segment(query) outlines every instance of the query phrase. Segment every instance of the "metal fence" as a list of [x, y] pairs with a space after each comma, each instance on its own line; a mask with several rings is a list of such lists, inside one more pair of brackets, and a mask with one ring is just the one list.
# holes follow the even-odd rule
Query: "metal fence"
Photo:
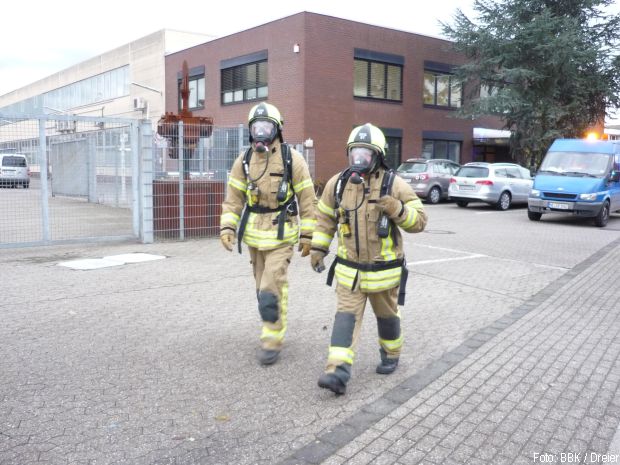
[[[204, 237], [219, 234], [219, 220], [229, 172], [236, 157], [249, 146], [247, 128], [243, 126], [198, 128], [181, 124], [154, 132], [148, 121], [71, 116], [16, 117], [0, 114], [0, 153], [23, 154], [28, 160], [30, 179], [28, 188], [0, 187], [0, 248], [66, 242], [137, 238], [145, 242], [166, 239], [182, 240], [189, 237]], [[292, 142], [292, 146], [304, 155], [314, 176], [314, 151]]]
[[[137, 138], [137, 121], [105, 118], [51, 116], [32, 118], [0, 115], [0, 154], [23, 154], [27, 157], [30, 181], [27, 187], [16, 187], [5, 181], [0, 189], [0, 247], [44, 244], [61, 242], [123, 238], [134, 238], [138, 236], [138, 211], [132, 208], [137, 191], [138, 169], [134, 162], [132, 140]], [[9, 179], [11, 172], [0, 166], [0, 179]]]
[[[188, 237], [205, 237], [219, 234], [219, 219], [221, 212], [221, 205], [225, 197], [227, 178], [235, 158], [249, 147], [248, 129], [244, 126], [232, 127], [212, 127], [207, 137], [195, 137], [201, 132], [199, 127], [181, 124], [178, 128], [158, 128], [162, 134], [172, 134], [172, 136], [156, 138], [153, 161], [153, 201], [154, 235], [155, 239], [184, 239]], [[301, 144], [290, 144], [306, 157], [314, 174], [314, 152], [310, 149], [305, 150]]]

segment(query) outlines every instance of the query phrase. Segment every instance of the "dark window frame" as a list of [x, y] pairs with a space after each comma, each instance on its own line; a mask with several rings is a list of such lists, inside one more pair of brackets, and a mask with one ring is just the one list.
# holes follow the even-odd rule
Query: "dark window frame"
[[[385, 160], [387, 165], [396, 170], [402, 163], [402, 135], [386, 135], [386, 144], [387, 144]], [[394, 165], [390, 166], [388, 162], [390, 161], [393, 156], [394, 160]], [[396, 146], [396, 152], [393, 151]]]
[[[428, 103], [424, 101], [424, 92], [423, 95], [423, 106], [426, 108], [430, 108], [452, 110], [458, 110], [463, 104], [463, 83], [458, 83], [460, 88], [458, 105], [453, 104], [452, 94], [453, 88], [457, 83], [452, 80], [456, 77], [453, 73], [431, 68], [425, 68], [423, 75], [424, 84], [423, 88], [426, 89], [426, 80], [427, 74], [432, 74], [434, 77], [433, 103]], [[439, 104], [437, 103], [438, 95], [438, 91], [437, 87], [438, 83], [438, 77], [444, 77], [448, 77], [448, 105]]]
[[[394, 103], [403, 103], [403, 75], [404, 67], [402, 64], [359, 57], [355, 56], [354, 59], [354, 91], [353, 95], [355, 99], [361, 99], [375, 101]], [[384, 94], [383, 98], [371, 96], [372, 79], [372, 64], [383, 66]], [[355, 95], [355, 62], [359, 62], [366, 62], [366, 95]], [[399, 69], [400, 73], [399, 86], [400, 99], [396, 99], [388, 98], [388, 71], [389, 67], [393, 67]]]
[[[427, 143], [432, 143], [432, 147], [433, 146], [430, 160], [437, 159], [447, 159], [457, 164], [460, 164], [460, 160], [462, 153], [462, 148], [463, 144], [461, 140], [440, 139], [424, 138], [422, 144], [423, 150]], [[449, 150], [450, 144], [456, 144], [458, 147], [458, 156], [456, 161], [449, 157]], [[446, 154], [437, 154], [437, 143], [446, 143]], [[423, 153], [422, 155], [423, 159], [424, 157]]]
[[[220, 69], [220, 76], [221, 89], [220, 96], [220, 105], [225, 106], [232, 105], [241, 103], [268, 100], [268, 70], [267, 66], [268, 62], [266, 58], [247, 63], [243, 63]], [[253, 72], [255, 76], [254, 85], [246, 85], [242, 81], [238, 86], [235, 82], [235, 74], [239, 73], [243, 76], [247, 76], [249, 72], [241, 70], [254, 67]], [[235, 99], [235, 95], [242, 91], [242, 99]], [[261, 64], [265, 63], [264, 70], [264, 76], [261, 76]], [[226, 94], [231, 94], [231, 101], [225, 101]], [[261, 89], [265, 89], [265, 94], [260, 96]], [[227, 81], [231, 83], [231, 86], [224, 86]], [[256, 92], [254, 97], [250, 97], [252, 91]], [[263, 81], [260, 77], [264, 77]], [[250, 81], [246, 80], [246, 84]]]
[[[190, 95], [188, 99], [188, 110], [205, 109], [206, 91], [206, 79], [204, 74], [198, 74], [200, 75], [188, 76], [188, 85], [190, 88]], [[196, 100], [198, 106], [191, 106], [191, 82], [197, 82], [196, 88], [198, 94]], [[182, 108], [182, 100], [181, 91], [182, 79], [178, 78], [177, 81], [178, 105], [179, 112]], [[201, 99], [198, 98], [199, 94], [198, 90], [200, 85], [200, 80], [204, 81], [202, 82], [203, 93], [205, 98]]]

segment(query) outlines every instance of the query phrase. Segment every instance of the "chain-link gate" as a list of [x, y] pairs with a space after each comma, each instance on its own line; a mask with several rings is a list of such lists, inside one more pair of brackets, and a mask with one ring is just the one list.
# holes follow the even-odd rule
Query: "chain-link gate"
[[0, 154], [23, 155], [28, 183], [9, 182], [16, 172], [7, 166], [0, 166], [0, 233], [0, 247], [35, 245], [75, 241], [137, 238], [139, 233], [137, 201], [138, 189], [137, 138], [139, 122], [132, 120], [70, 116], [44, 116], [33, 118], [20, 118], [0, 114]]

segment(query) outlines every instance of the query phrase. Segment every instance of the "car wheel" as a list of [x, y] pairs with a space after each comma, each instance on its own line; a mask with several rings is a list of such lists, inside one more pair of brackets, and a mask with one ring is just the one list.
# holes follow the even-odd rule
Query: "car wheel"
[[511, 196], [509, 192], [507, 191], [503, 191], [500, 195], [499, 199], [496, 205], [498, 209], [503, 211], [508, 210], [511, 204]]
[[528, 216], [529, 220], [534, 221], [540, 221], [542, 216], [542, 213], [538, 212], [535, 212], [528, 209]]
[[594, 219], [594, 224], [598, 227], [604, 227], [608, 224], [610, 210], [610, 206], [608, 201], [606, 201], [603, 205], [601, 209]]
[[438, 204], [441, 199], [441, 189], [436, 186], [429, 191], [428, 197], [428, 201], [432, 204]]
[[462, 207], [462, 208], [467, 207], [468, 203], [469, 203], [468, 201], [458, 200], [456, 202], [457, 206]]

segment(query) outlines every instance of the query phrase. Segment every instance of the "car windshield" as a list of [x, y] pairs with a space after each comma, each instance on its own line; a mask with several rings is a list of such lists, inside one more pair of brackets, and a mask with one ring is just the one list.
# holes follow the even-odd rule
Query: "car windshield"
[[405, 162], [398, 167], [397, 171], [403, 173], [422, 173], [427, 171], [427, 164], [423, 162]]
[[25, 158], [21, 157], [11, 156], [6, 156], [2, 158], [2, 166], [9, 167], [27, 167]]
[[611, 161], [611, 155], [602, 153], [570, 152], [549, 152], [545, 157], [539, 169], [540, 172], [551, 173], [565, 174], [581, 176], [590, 176], [601, 177], [605, 176], [608, 171]]
[[483, 178], [488, 177], [489, 173], [489, 169], [485, 167], [475, 166], [463, 166], [457, 171], [456, 176], [462, 177], [473, 178]]

